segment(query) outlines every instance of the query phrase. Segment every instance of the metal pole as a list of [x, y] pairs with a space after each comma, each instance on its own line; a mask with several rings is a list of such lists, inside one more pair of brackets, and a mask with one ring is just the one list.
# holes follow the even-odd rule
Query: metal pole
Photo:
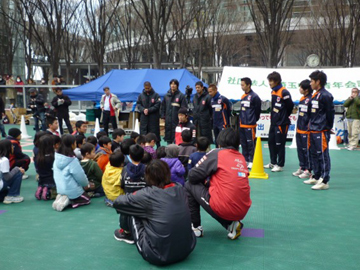
[[81, 105], [82, 107], [81, 101], [78, 101], [78, 112], [80, 115], [81, 111]]
[[22, 86], [23, 98], [23, 105], [26, 110], [26, 97], [25, 86]]

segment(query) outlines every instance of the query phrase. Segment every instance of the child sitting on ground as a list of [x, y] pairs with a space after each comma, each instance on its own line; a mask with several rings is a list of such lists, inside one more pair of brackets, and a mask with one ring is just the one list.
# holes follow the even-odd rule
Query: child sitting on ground
[[98, 145], [98, 141], [96, 137], [94, 136], [90, 136], [86, 138], [86, 142], [89, 143], [93, 144], [95, 147], [95, 152], [101, 147]]
[[75, 136], [80, 135], [84, 135], [82, 136], [86, 137], [85, 134], [87, 130], [87, 126], [86, 122], [80, 120], [75, 123], [75, 128], [76, 130], [71, 134]]
[[55, 152], [54, 149], [54, 139], [55, 135], [46, 134], [48, 135], [42, 136], [39, 140], [39, 151], [37, 157], [36, 155], [36, 160], [37, 170], [39, 177], [38, 187], [35, 194], [36, 199], [41, 200], [48, 200], [56, 197], [56, 187], [54, 179], [53, 169], [54, 157]]
[[182, 140], [183, 142], [179, 144], [180, 151], [179, 152], [179, 159], [183, 165], [186, 171], [185, 175], [185, 179], [186, 179], [188, 171], [187, 168], [188, 168], [189, 156], [194, 153], [196, 152], [196, 148], [193, 143], [192, 140], [192, 135], [190, 130], [183, 130], [181, 134]]
[[170, 169], [171, 175], [171, 180], [172, 182], [176, 182], [184, 186], [185, 182], [184, 176], [186, 171], [180, 160], [178, 159], [180, 147], [175, 144], [171, 144], [166, 147], [165, 151], [166, 153], [166, 157], [160, 159], [167, 163]]
[[53, 167], [54, 174], [54, 178], [56, 185], [58, 194], [52, 206], [56, 211], [63, 211], [69, 204], [74, 208], [84, 205], [88, 205], [91, 201], [89, 196], [84, 190], [84, 188], [90, 185], [79, 161], [75, 156], [73, 152], [76, 146], [76, 141], [75, 136], [67, 134], [62, 136], [62, 142], [58, 150], [55, 154], [55, 159]]
[[[132, 162], [125, 166], [122, 172], [121, 181], [121, 186], [125, 193], [126, 194], [133, 193], [147, 186], [144, 178], [145, 170], [145, 165], [140, 162], [143, 157], [144, 153], [144, 149], [139, 145], [135, 144], [130, 147], [130, 155]], [[125, 214], [121, 214], [119, 222], [121, 230], [125, 237], [120, 241], [124, 241], [128, 243], [133, 243], [133, 238], [130, 231], [129, 224], [131, 220], [131, 216]]]
[[130, 138], [128, 138], [123, 141], [121, 145], [121, 151], [123, 154], [125, 158], [124, 165], [125, 166], [132, 161], [129, 155], [130, 146], [136, 144], [134, 140]]
[[124, 159], [124, 155], [120, 151], [114, 152], [116, 153], [111, 154], [109, 159], [109, 163], [106, 167], [105, 171], [102, 178], [102, 186], [106, 196], [105, 202], [107, 205], [112, 207], [114, 200], [120, 195], [125, 194], [123, 189], [121, 187], [121, 175], [123, 168]]
[[141, 135], [140, 134], [134, 131], [132, 131], [130, 135], [130, 138], [134, 140], [136, 143], [137, 138]]
[[57, 130], [59, 127], [58, 119], [57, 118], [52, 116], [48, 116], [46, 119], [46, 122], [48, 129], [45, 131], [49, 134], [53, 135], [60, 136], [59, 132]]
[[157, 159], [165, 158], [166, 156], [166, 148], [165, 146], [162, 146], [158, 147], [156, 151]]
[[123, 129], [117, 128], [119, 129], [115, 129], [112, 134], [113, 141], [112, 142], [112, 149], [111, 147], [112, 152], [113, 152], [118, 149], [120, 149], [120, 146], [124, 139], [125, 135], [125, 131]]
[[36, 158], [38, 154], [39, 150], [39, 141], [42, 136], [50, 134], [46, 131], [40, 131], [36, 133], [34, 137], [33, 144], [34, 144], [33, 153], [34, 166], [37, 173], [37, 169]]
[[[31, 162], [30, 157], [22, 152], [22, 148], [20, 144], [21, 136], [21, 131], [17, 128], [12, 128], [8, 131], [8, 135], [7, 139], [11, 141], [11, 142], [14, 147], [13, 153], [11, 154], [9, 159], [10, 163], [10, 168], [12, 169], [15, 167], [22, 167], [26, 172], [29, 168], [30, 160]], [[26, 179], [30, 176], [24, 174], [22, 177], [24, 178], [22, 179]]]
[[99, 139], [99, 145], [100, 147], [96, 154], [100, 156], [97, 158], [97, 162], [100, 168], [104, 173], [105, 169], [105, 168], [109, 161], [109, 157], [112, 153], [111, 148], [112, 144], [111, 143], [111, 139], [108, 137], [104, 136]]
[[9, 158], [13, 151], [12, 143], [8, 140], [0, 140], [0, 170], [1, 174], [0, 181], [0, 201], [3, 201], [4, 204], [18, 203], [23, 202], [24, 198], [20, 196], [20, 190], [22, 181], [22, 177], [25, 172], [23, 168], [19, 167], [15, 167], [12, 169], [10, 169], [10, 165]]
[[81, 149], [81, 147], [85, 142], [86, 138], [82, 135], [77, 135], [76, 138], [76, 147], [74, 151], [75, 156], [81, 161], [83, 157], [82, 158], [80, 147]]
[[144, 153], [143, 157], [141, 161], [142, 164], [147, 165], [152, 161], [152, 157], [151, 156], [148, 152], [144, 151]]
[[188, 167], [188, 172], [204, 157], [210, 144], [209, 145], [209, 140], [205, 137], [199, 137], [197, 140], [197, 152], [191, 154], [189, 158]]
[[140, 145], [141, 147], [145, 147], [146, 139], [147, 138], [143, 135], [139, 135], [136, 140], [135, 139], [136, 144]]
[[145, 143], [144, 150], [150, 154], [152, 158], [153, 159], [157, 159], [156, 151], [154, 149], [155, 143], [156, 145], [157, 138], [155, 134], [153, 133], [148, 133], [145, 137]]
[[84, 189], [89, 192], [87, 193], [93, 192], [93, 197], [100, 197], [105, 195], [101, 184], [103, 173], [96, 162], [92, 159], [95, 157], [95, 146], [89, 143], [86, 143], [81, 146], [81, 154], [83, 158], [80, 163], [87, 177], [90, 184], [90, 188], [88, 189]]

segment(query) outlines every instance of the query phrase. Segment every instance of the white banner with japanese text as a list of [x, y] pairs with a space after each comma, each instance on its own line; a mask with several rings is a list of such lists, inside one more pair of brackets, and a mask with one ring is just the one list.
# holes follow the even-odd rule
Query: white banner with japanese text
[[[252, 88], [260, 97], [263, 101], [270, 100], [271, 94], [271, 90], [268, 83], [267, 77], [271, 72], [276, 71], [280, 73], [283, 85], [290, 91], [293, 101], [299, 101], [301, 95], [299, 92], [299, 84], [302, 80], [309, 79], [309, 75], [316, 69], [310, 69], [306, 68], [300, 69], [276, 69], [260, 68], [238, 67], [224, 67], [221, 79], [219, 85], [219, 92], [230, 100], [239, 100], [243, 94], [241, 87], [241, 78], [248, 77], [252, 80]], [[327, 74], [327, 80], [326, 89], [332, 93], [334, 97], [334, 101], [342, 103], [350, 96], [352, 88], [356, 87], [360, 88], [360, 68], [331, 68], [327, 69], [321, 69]]]

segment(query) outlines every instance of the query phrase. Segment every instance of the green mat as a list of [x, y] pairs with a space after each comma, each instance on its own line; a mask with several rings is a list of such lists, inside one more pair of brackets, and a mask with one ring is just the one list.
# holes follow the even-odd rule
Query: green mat
[[[280, 173], [269, 173], [269, 180], [250, 180], [253, 205], [244, 221], [245, 229], [262, 229], [265, 237], [241, 237], [236, 241], [227, 240], [227, 232], [214, 220], [202, 211], [204, 237], [199, 239], [194, 252], [183, 262], [166, 267], [166, 269], [247, 269], [360, 269], [360, 241], [356, 231], [360, 224], [359, 198], [360, 190], [359, 163], [360, 151], [331, 151], [332, 165], [330, 189], [326, 191], [313, 191], [310, 186], [302, 184], [301, 180], [290, 175], [298, 168], [296, 149], [287, 149], [285, 171]], [[0, 269], [8, 270], [27, 269], [31, 270], [52, 269], [112, 269], [152, 269], [159, 268], [149, 264], [139, 255], [135, 246], [116, 241], [113, 237], [113, 232], [118, 226], [118, 216], [112, 208], [106, 207], [102, 199], [93, 199], [89, 206], [57, 212], [51, 208], [52, 201], [36, 201], [34, 194], [37, 186], [33, 164], [28, 171], [30, 178], [22, 183], [21, 194], [25, 199], [24, 203], [7, 205], [0, 204]], [[32, 150], [31, 140], [23, 140], [24, 151]], [[265, 164], [269, 161], [266, 145], [263, 150]]]

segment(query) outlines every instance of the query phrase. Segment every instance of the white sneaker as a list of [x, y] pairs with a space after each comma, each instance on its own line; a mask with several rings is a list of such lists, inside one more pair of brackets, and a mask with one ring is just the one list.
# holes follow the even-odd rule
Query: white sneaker
[[243, 224], [239, 221], [234, 221], [228, 226], [227, 230], [229, 231], [228, 236], [229, 239], [234, 240], [240, 236], [241, 235], [241, 231], [243, 227]]
[[249, 162], [247, 166], [248, 169], [252, 169], [253, 163], [251, 162]]
[[292, 173], [293, 176], [297, 176], [301, 175], [304, 171], [300, 168], [298, 170]]
[[320, 180], [319, 180], [317, 184], [313, 186], [312, 185], [312, 190], [325, 190], [329, 189], [329, 184], [326, 183], [326, 184], [322, 182], [324, 180], [322, 179]]
[[277, 166], [279, 165], [274, 165], [273, 169], [270, 171], [275, 172], [279, 172], [283, 171], [283, 167]]
[[303, 181], [304, 184], [312, 185], [316, 185], [318, 182], [319, 181], [321, 180], [322, 183], [322, 178], [321, 178], [318, 180], [316, 180], [316, 179], [312, 177], [308, 180]]
[[306, 171], [302, 171], [304, 172], [298, 176], [300, 179], [309, 179], [311, 177], [311, 173], [307, 170], [304, 170]]
[[350, 146], [350, 147], [347, 148], [348, 151], [352, 151], [356, 148]]
[[28, 179], [29, 177], [30, 176], [25, 174], [22, 176], [22, 180]]
[[6, 196], [4, 199], [3, 203], [5, 204], [18, 203], [22, 202], [24, 199], [23, 197], [19, 196]]
[[273, 167], [276, 166], [270, 163], [266, 165], [265, 164], [264, 168], [269, 169], [275, 168]]
[[197, 228], [194, 228], [192, 224], [192, 229], [196, 237], [202, 237], [203, 235], [203, 230], [202, 226], [198, 226]]
[[54, 202], [52, 206], [56, 211], [63, 211], [70, 203], [70, 202], [69, 198], [65, 195], [58, 194], [55, 201]]

